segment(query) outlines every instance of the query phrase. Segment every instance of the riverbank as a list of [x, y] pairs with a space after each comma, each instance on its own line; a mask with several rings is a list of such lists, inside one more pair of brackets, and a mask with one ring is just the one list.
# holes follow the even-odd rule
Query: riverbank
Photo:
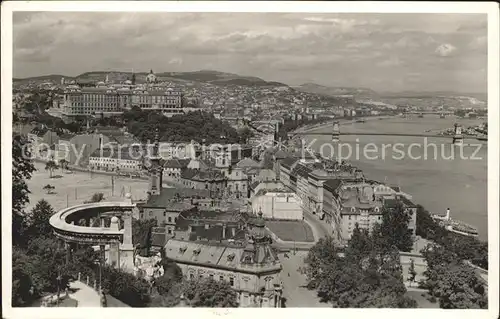
[[[477, 227], [480, 240], [487, 240], [488, 235], [487, 182], [487, 142], [473, 141], [474, 145], [463, 148], [463, 156], [457, 151], [453, 152], [453, 146], [450, 140], [438, 138], [375, 136], [363, 136], [347, 135], [341, 137], [342, 144], [350, 145], [353, 154], [345, 154], [346, 160], [361, 169], [367, 179], [381, 181], [385, 184], [399, 187], [404, 193], [411, 194], [413, 203], [419, 203], [433, 213], [444, 214], [449, 207], [453, 218]], [[355, 123], [341, 126], [343, 132], [369, 132], [418, 134], [427, 130], [439, 130], [453, 126], [457, 118], [418, 118], [408, 119], [394, 117], [381, 120], [370, 120], [363, 123]], [[332, 149], [331, 137], [327, 135], [304, 135], [307, 145], [316, 152]], [[365, 156], [362, 150], [366, 147], [374, 148], [373, 144], [379, 149], [377, 156]], [[474, 126], [481, 120], [458, 119], [463, 126]], [[399, 149], [406, 151], [403, 156], [394, 151], [393, 145], [400, 145]], [[331, 131], [331, 126], [313, 130], [327, 133]], [[357, 156], [357, 149], [361, 150]], [[390, 148], [384, 148], [387, 144]]]

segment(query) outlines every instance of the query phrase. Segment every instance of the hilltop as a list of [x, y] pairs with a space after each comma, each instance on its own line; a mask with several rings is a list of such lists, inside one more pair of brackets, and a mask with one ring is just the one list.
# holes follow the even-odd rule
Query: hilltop
[[[221, 86], [230, 85], [253, 86], [289, 86], [283, 83], [271, 81], [266, 81], [258, 77], [246, 76], [242, 76], [237, 74], [222, 72], [211, 70], [202, 70], [190, 72], [160, 72], [154, 74], [161, 80], [176, 82], [199, 82], [210, 83]], [[62, 77], [72, 80], [81, 81], [103, 81], [107, 75], [111, 78], [116, 78], [120, 80], [132, 79], [132, 72], [110, 71], [92, 71], [83, 73], [75, 77], [60, 75], [52, 75], [24, 78], [14, 78], [13, 81], [18, 83], [51, 81], [59, 83]], [[144, 82], [146, 77], [149, 72], [135, 72], [136, 82]]]
[[377, 92], [373, 91], [374, 90], [368, 88], [348, 87], [332, 87], [321, 85], [314, 83], [304, 83], [304, 84], [294, 87], [294, 89], [305, 92], [335, 97], [341, 95], [351, 95], [355, 97], [374, 97], [378, 96]]

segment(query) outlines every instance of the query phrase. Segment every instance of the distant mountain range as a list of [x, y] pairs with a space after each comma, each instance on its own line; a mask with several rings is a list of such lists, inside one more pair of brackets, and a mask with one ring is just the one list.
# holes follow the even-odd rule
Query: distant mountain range
[[[199, 70], [201, 71], [187, 72], [166, 72], [154, 73], [157, 77], [163, 80], [178, 81], [190, 81], [210, 83], [217, 85], [231, 85], [254, 86], [289, 86], [283, 83], [271, 81], [266, 81], [257, 77], [243, 76], [235, 74], [209, 70]], [[91, 81], [103, 81], [108, 74], [112, 77], [118, 75], [124, 79], [131, 79], [132, 75], [132, 72], [111, 71], [94, 71], [83, 73], [75, 77], [60, 75], [48, 75], [25, 78], [13, 78], [14, 83], [37, 81], [35, 82], [51, 81], [59, 84], [63, 77], [70, 80]], [[137, 82], [143, 82], [148, 72], [140, 72], [135, 73]]]
[[304, 92], [312, 93], [329, 96], [350, 95], [356, 96], [358, 97], [362, 96], [367, 97], [375, 97], [379, 95], [374, 91], [368, 88], [348, 87], [333, 87], [325, 86], [313, 83], [306, 83], [301, 85], [292, 87], [295, 89]]
[[[392, 104], [395, 100], [399, 104], [405, 100], [440, 99], [460, 101], [465, 107], [468, 105], [481, 107], [486, 105], [487, 97], [487, 93], [461, 93], [446, 91], [437, 91], [433, 92], [419, 91], [385, 92], [377, 92], [369, 88], [359, 87], [336, 87], [326, 86], [314, 83], [305, 83], [298, 86], [291, 86], [289, 87], [299, 91], [332, 97], [337, 97], [347, 95], [352, 96], [358, 100], [366, 100], [381, 101]], [[233, 85], [267, 87], [288, 87], [288, 85], [280, 82], [268, 81], [262, 79], [258, 77], [248, 76], [242, 76], [237, 74], [210, 70], [202, 70], [190, 72], [166, 72], [154, 73], [161, 80], [176, 82], [196, 82], [209, 83], [222, 86], [227, 85]], [[84, 82], [103, 81], [107, 75], [112, 79], [122, 81], [132, 78], [132, 72], [110, 71], [93, 71], [83, 73], [75, 77], [56, 74], [25, 78], [13, 78], [14, 84], [20, 84], [32, 82], [38, 82], [51, 81], [59, 84], [62, 78]], [[138, 83], [144, 82], [146, 77], [149, 72], [138, 72], [134, 74]]]
[[442, 97], [469, 97], [474, 98], [485, 101], [487, 100], [487, 93], [460, 93], [452, 91], [403, 91], [401, 92], [381, 92], [379, 97], [390, 98], [417, 98]]

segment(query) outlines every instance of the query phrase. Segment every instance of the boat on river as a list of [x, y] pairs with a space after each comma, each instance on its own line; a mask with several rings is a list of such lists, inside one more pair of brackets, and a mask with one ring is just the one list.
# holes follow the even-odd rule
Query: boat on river
[[482, 135], [484, 136], [477, 136], [476, 139], [480, 141], [486, 141], [488, 140], [487, 135]]
[[446, 214], [447, 215], [431, 214], [431, 216], [439, 225], [443, 227], [447, 230], [451, 232], [466, 236], [473, 237], [478, 237], [479, 235], [477, 228], [459, 220], [455, 220], [450, 217], [450, 211], [448, 207]]

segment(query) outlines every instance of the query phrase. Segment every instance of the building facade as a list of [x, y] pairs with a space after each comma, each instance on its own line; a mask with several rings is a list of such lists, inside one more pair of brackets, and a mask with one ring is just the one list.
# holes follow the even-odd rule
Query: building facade
[[303, 220], [303, 214], [302, 203], [299, 197], [294, 193], [278, 189], [276, 190], [262, 190], [260, 191], [250, 199], [252, 207], [252, 211], [256, 214], [261, 211], [264, 218], [268, 219], [289, 220]]
[[237, 292], [237, 296], [240, 307], [274, 307], [278, 308], [282, 306], [282, 294], [283, 288], [280, 278], [282, 267], [275, 251], [269, 244], [272, 240], [266, 235], [264, 218], [260, 217], [248, 221], [246, 239], [242, 242], [233, 244], [169, 239], [165, 246], [165, 256], [174, 261], [182, 270], [185, 279], [206, 278], [221, 281], [227, 281], [232, 288]]

